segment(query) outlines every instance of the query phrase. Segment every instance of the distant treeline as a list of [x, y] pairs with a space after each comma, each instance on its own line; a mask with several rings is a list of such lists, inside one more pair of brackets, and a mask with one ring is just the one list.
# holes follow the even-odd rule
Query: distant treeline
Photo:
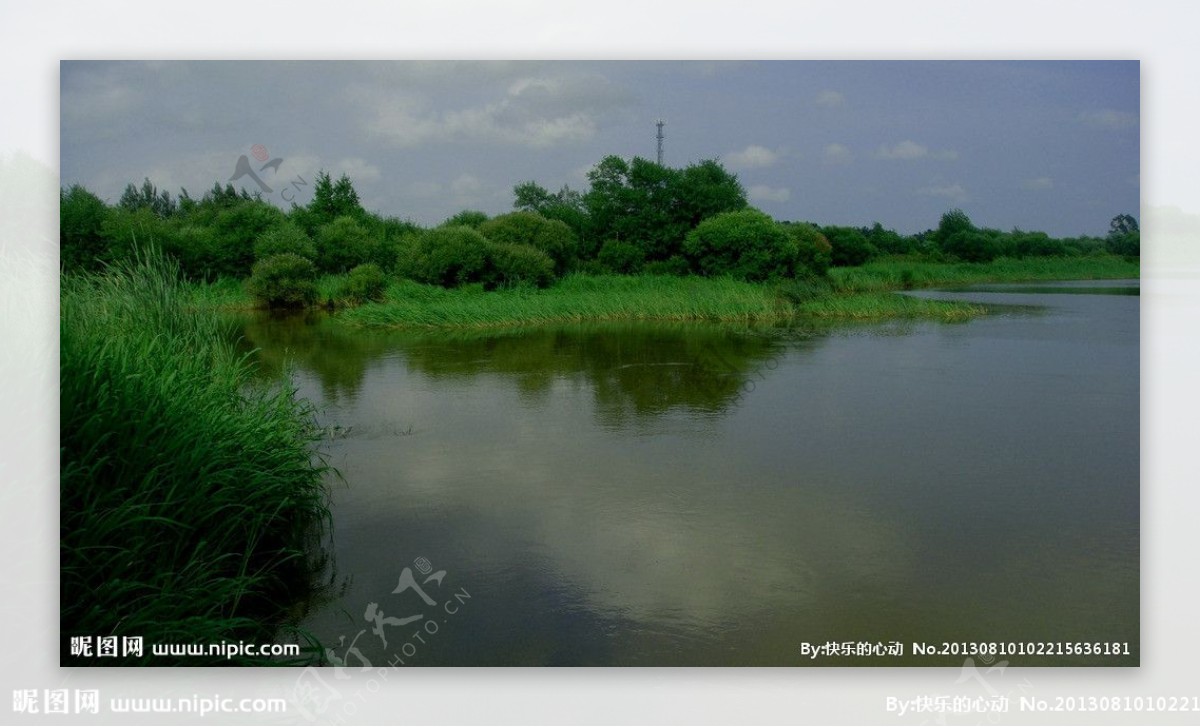
[[130, 183], [114, 206], [77, 184], [61, 191], [61, 258], [64, 271], [90, 270], [130, 259], [140, 247], [154, 246], [176, 259], [185, 276], [196, 281], [250, 277], [250, 288], [261, 301], [274, 305], [301, 305], [313, 300], [318, 275], [349, 273], [347, 298], [376, 297], [391, 276], [448, 287], [477, 283], [487, 289], [515, 285], [546, 286], [568, 272], [726, 276], [752, 281], [796, 277], [822, 277], [830, 266], [858, 266], [876, 257], [901, 255], [934, 261], [986, 262], [1001, 257], [1115, 255], [1138, 256], [1140, 236], [1136, 219], [1124, 213], [1112, 219], [1108, 237], [1051, 238], [1044, 233], [977, 228], [961, 209], [947, 211], [935, 229], [905, 236], [876, 223], [868, 227], [828, 226], [807, 222], [777, 221], [750, 206], [740, 182], [716, 161], [707, 160], [676, 170], [637, 157], [629, 161], [609, 155], [589, 172], [590, 189], [584, 193], [565, 186], [554, 194], [531, 180], [515, 186], [514, 212], [490, 218], [482, 212], [464, 210], [434, 228], [364, 210], [350, 178], [318, 174], [311, 203], [284, 211], [257, 196], [217, 183], [198, 200], [184, 190], [176, 197], [147, 180], [139, 187]]

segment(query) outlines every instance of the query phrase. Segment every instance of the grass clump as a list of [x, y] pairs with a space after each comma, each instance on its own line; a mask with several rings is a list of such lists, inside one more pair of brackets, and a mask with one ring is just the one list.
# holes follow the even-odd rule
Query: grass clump
[[[324, 463], [314, 456], [315, 431], [308, 406], [298, 401], [289, 387], [254, 384], [247, 362], [235, 353], [226, 327], [216, 315], [187, 309], [176, 269], [162, 261], [125, 263], [99, 274], [63, 277], [61, 304], [61, 481], [61, 631], [63, 664], [169, 665], [151, 656], [152, 643], [270, 642], [311, 585], [320, 566], [320, 541], [329, 523]], [[73, 658], [67, 647], [72, 636], [144, 636], [144, 656], [97, 660]], [[182, 665], [255, 663], [250, 659], [176, 657]]]

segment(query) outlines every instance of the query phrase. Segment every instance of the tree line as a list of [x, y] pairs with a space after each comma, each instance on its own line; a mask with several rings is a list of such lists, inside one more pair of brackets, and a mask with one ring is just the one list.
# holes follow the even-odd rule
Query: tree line
[[390, 276], [449, 287], [476, 284], [486, 289], [514, 285], [546, 286], [568, 272], [635, 274], [729, 276], [750, 281], [823, 276], [830, 266], [855, 266], [883, 256], [906, 256], [938, 261], [984, 262], [1000, 257], [1105, 255], [1138, 256], [1140, 235], [1136, 218], [1124, 213], [1113, 218], [1107, 237], [1053, 238], [1041, 232], [978, 228], [961, 209], [946, 211], [936, 228], [905, 236], [876, 223], [864, 228], [777, 220], [750, 206], [738, 178], [713, 159], [674, 169], [642, 158], [607, 156], [591, 169], [586, 193], [564, 186], [555, 193], [530, 180], [514, 186], [514, 211], [494, 217], [466, 209], [432, 228], [365, 210], [350, 178], [318, 173], [311, 202], [284, 211], [255, 195], [217, 183], [197, 200], [183, 190], [175, 197], [146, 179], [141, 186], [130, 184], [112, 206], [79, 184], [60, 191], [61, 258], [64, 271], [95, 270], [130, 257], [141, 247], [152, 245], [175, 259], [186, 278], [210, 282], [223, 277], [248, 278], [253, 295], [271, 305], [302, 305], [315, 299], [315, 281], [321, 274], [346, 274], [345, 297], [359, 301], [379, 296]]

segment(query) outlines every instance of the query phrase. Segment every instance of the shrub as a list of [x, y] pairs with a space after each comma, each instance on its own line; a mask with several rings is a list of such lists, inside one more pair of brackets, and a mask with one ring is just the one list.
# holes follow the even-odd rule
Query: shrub
[[640, 271], [644, 263], [644, 252], [639, 246], [619, 240], [609, 240], [604, 243], [599, 252], [597, 259], [600, 265], [612, 272], [620, 274], [635, 274]]
[[383, 271], [378, 265], [370, 263], [357, 266], [350, 271], [338, 290], [337, 297], [351, 304], [359, 304], [370, 301], [377, 301], [382, 299], [387, 286], [387, 277]]
[[473, 210], [463, 210], [444, 221], [440, 226], [444, 227], [463, 226], [477, 229], [484, 223], [488, 221], [488, 215], [482, 212]]
[[490, 242], [476, 230], [466, 227], [446, 227], [427, 231], [417, 237], [398, 264], [399, 271], [405, 276], [417, 281], [447, 287], [453, 287], [482, 280], [487, 271]]
[[1110, 234], [1105, 241], [1104, 246], [1106, 250], [1113, 254], [1127, 256], [1140, 256], [1140, 230], [1135, 230], [1130, 232]]
[[716, 215], [701, 222], [685, 239], [684, 250], [694, 269], [708, 276], [728, 275], [732, 277], [749, 281], [758, 281], [791, 275], [796, 257], [796, 244], [782, 226], [760, 211], [750, 209]]
[[663, 275], [680, 277], [688, 275], [691, 272], [689, 263], [685, 258], [679, 255], [674, 255], [664, 260], [658, 260], [649, 262], [644, 265], [641, 272], [648, 275]]
[[835, 266], [856, 266], [861, 265], [868, 261], [876, 252], [875, 248], [869, 243], [865, 235], [856, 228], [848, 227], [831, 226], [820, 229], [831, 246], [831, 264]]
[[966, 262], [987, 262], [997, 257], [1000, 251], [995, 239], [981, 231], [975, 230], [965, 230], [950, 234], [941, 243], [942, 251]]
[[519, 211], [496, 217], [481, 224], [478, 230], [492, 242], [512, 244], [527, 245], [542, 251], [551, 258], [554, 263], [556, 275], [563, 274], [576, 254], [578, 244], [576, 236], [569, 226], [559, 220], [550, 220], [534, 212]]
[[223, 265], [216, 235], [211, 228], [190, 224], [184, 224], [164, 234], [163, 250], [177, 260], [182, 271], [187, 277], [196, 280], [210, 281], [218, 277], [222, 271]]
[[332, 273], [343, 273], [354, 267], [372, 261], [378, 251], [378, 244], [359, 221], [349, 216], [342, 216], [319, 228], [316, 237], [317, 263], [322, 271]]
[[80, 185], [74, 185], [68, 190], [60, 191], [60, 257], [62, 266], [66, 269], [97, 269], [105, 257], [106, 247], [101, 231], [108, 208], [101, 199]]
[[488, 288], [526, 284], [542, 288], [548, 285], [554, 280], [554, 261], [542, 251], [527, 245], [496, 243], [492, 243], [488, 250], [490, 262], [486, 283]]
[[293, 253], [285, 253], [269, 257], [254, 264], [251, 277], [247, 280], [247, 290], [256, 301], [271, 308], [290, 307], [299, 307], [313, 303], [318, 296], [315, 281], [317, 274], [316, 268], [311, 261]]
[[797, 247], [796, 261], [794, 268], [795, 277], [803, 277], [812, 276], [821, 277], [826, 275], [832, 260], [832, 246], [828, 239], [813, 226], [806, 223], [788, 224], [787, 229]]
[[297, 224], [286, 222], [259, 235], [254, 244], [254, 254], [256, 260], [261, 260], [278, 254], [291, 253], [314, 261], [317, 256], [317, 249], [311, 238]]

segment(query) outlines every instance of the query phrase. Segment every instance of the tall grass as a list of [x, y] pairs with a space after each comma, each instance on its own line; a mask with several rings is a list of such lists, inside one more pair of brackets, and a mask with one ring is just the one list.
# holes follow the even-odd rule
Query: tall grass
[[[215, 315], [186, 309], [176, 270], [162, 261], [142, 260], [87, 277], [63, 277], [61, 301], [61, 631], [63, 664], [164, 664], [150, 657], [150, 643], [270, 642], [312, 582], [320, 565], [321, 541], [329, 523], [324, 464], [312, 449], [316, 434], [307, 405], [298, 401], [289, 386], [253, 384], [247, 362], [235, 354], [227, 330]], [[72, 636], [144, 636], [143, 658], [71, 659], [68, 646]], [[178, 657], [178, 664], [204, 665], [205, 659]], [[213, 663], [252, 663], [256, 660], [215, 658]]]
[[791, 304], [781, 299], [770, 287], [726, 279], [683, 278], [666, 276], [603, 276], [569, 275], [549, 289], [516, 288], [484, 292], [480, 287], [445, 289], [401, 280], [390, 285], [385, 302], [356, 308], [338, 314], [348, 322], [364, 325], [423, 327], [480, 327], [591, 321], [637, 320], [746, 322], [776, 320], [794, 313]]
[[834, 290], [843, 293], [878, 292], [906, 289], [994, 282], [1017, 282], [1047, 280], [1067, 280], [1139, 278], [1140, 266], [1138, 260], [1106, 255], [1097, 256], [1062, 257], [1000, 258], [987, 263], [932, 263], [899, 257], [878, 259], [857, 267], [832, 268], [828, 273]]

